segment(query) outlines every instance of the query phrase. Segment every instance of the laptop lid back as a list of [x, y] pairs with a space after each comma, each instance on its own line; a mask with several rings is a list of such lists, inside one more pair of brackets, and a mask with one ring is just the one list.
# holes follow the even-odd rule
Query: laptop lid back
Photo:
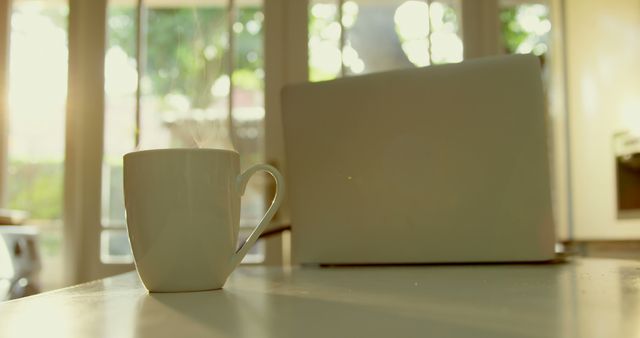
[[298, 263], [340, 264], [393, 263], [539, 261], [552, 259], [554, 254], [554, 229], [552, 214], [544, 100], [539, 62], [533, 55], [521, 55], [475, 60], [456, 64], [387, 72], [339, 79], [327, 82], [292, 85], [283, 89], [283, 115], [289, 196], [291, 210], [293, 258]]

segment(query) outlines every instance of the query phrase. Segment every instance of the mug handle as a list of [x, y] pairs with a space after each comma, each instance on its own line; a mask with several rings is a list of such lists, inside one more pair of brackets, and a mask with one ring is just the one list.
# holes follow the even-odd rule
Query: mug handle
[[242, 196], [246, 188], [249, 178], [258, 171], [264, 171], [269, 173], [275, 179], [276, 185], [276, 192], [273, 201], [265, 214], [257, 226], [242, 245], [235, 253], [232, 258], [232, 270], [238, 266], [248, 251], [255, 243], [267, 226], [280, 206], [284, 197], [284, 179], [278, 170], [272, 166], [264, 164], [259, 164], [251, 167], [237, 177], [236, 182], [236, 188], [238, 193]]

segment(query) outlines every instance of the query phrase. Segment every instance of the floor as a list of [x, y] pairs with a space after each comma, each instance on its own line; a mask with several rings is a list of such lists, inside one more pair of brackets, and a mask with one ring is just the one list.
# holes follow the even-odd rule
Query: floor
[[640, 240], [635, 241], [579, 241], [563, 243], [567, 252], [570, 253], [585, 257], [610, 258], [636, 260], [640, 260]]

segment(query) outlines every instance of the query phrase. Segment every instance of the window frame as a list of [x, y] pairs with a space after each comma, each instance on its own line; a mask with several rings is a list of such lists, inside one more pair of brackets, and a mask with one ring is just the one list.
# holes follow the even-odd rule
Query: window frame
[[6, 185], [7, 181], [8, 155], [8, 117], [9, 113], [8, 100], [8, 84], [9, 78], [8, 74], [9, 68], [9, 54], [11, 27], [11, 19], [12, 5], [10, 0], [0, 1], [0, 52], [0, 69], [0, 207], [5, 206], [7, 193]]
[[[137, 149], [140, 144], [140, 138], [146, 131], [141, 128], [143, 91], [142, 86], [142, 79], [146, 70], [148, 40], [146, 35], [148, 31], [148, 24], [147, 17], [149, 9], [166, 7], [172, 1], [137, 0], [135, 4], [135, 56], [138, 80], [135, 95], [135, 112], [134, 145]], [[237, 36], [233, 29], [233, 25], [237, 22], [239, 8], [238, 5], [253, 4], [262, 5], [267, 1], [261, 0], [238, 1], [234, 0], [216, 0], [221, 4], [225, 4], [227, 51], [230, 55], [224, 64], [225, 72], [229, 77], [230, 82], [227, 103], [227, 112], [230, 116], [227, 120], [231, 142], [234, 146], [238, 144], [234, 120], [231, 116], [235, 108], [234, 85], [233, 73], [235, 69], [234, 56]], [[100, 239], [101, 264], [110, 265], [124, 265], [131, 266], [133, 258], [125, 257], [109, 257], [103, 260], [104, 245], [108, 243], [104, 235], [109, 232], [126, 230], [126, 223], [107, 219], [101, 218]], [[248, 225], [240, 224], [240, 230], [248, 232], [254, 229], [258, 222]], [[192, 5], [196, 7], [201, 4], [206, 5], [217, 3], [213, 1], [203, 1], [202, 3], [186, 4], [187, 8]], [[260, 263], [257, 261], [252, 261], [250, 257], [243, 262], [243, 264]], [[103, 174], [103, 188], [105, 187], [104, 180], [107, 176]], [[277, 254], [272, 250], [268, 253], [272, 255]], [[175, 5], [181, 5], [178, 1]], [[263, 29], [263, 41], [265, 34]], [[108, 114], [105, 108], [104, 114]]]

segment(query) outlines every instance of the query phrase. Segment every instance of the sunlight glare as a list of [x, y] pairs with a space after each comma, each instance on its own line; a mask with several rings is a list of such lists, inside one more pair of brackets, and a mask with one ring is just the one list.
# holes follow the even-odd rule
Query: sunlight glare
[[67, 62], [68, 54], [66, 46], [66, 32], [58, 27], [48, 18], [34, 11], [25, 11], [13, 14], [11, 23], [12, 29], [11, 37], [10, 66], [11, 71], [10, 80], [10, 95], [11, 107], [20, 110], [25, 109], [42, 110], [51, 105], [64, 105], [66, 97], [67, 85]]
[[309, 54], [309, 62], [312, 67], [322, 71], [323, 73], [336, 74], [340, 72], [341, 62], [341, 58], [340, 51], [334, 43], [330, 41], [315, 41], [310, 49], [314, 52]]
[[352, 72], [356, 74], [362, 73], [365, 69], [365, 65], [363, 60], [359, 56], [358, 52], [350, 45], [346, 45], [343, 50], [343, 62], [345, 66], [349, 67]]
[[456, 62], [461, 62], [463, 59], [463, 44], [461, 39], [455, 33], [445, 32], [434, 32], [431, 37], [432, 45], [432, 59], [435, 63]]
[[131, 60], [124, 50], [119, 46], [113, 46], [107, 52], [105, 58], [105, 91], [108, 96], [125, 96], [135, 93], [137, 86], [137, 71], [135, 65], [135, 60]]
[[229, 95], [230, 91], [230, 79], [228, 75], [224, 74], [225, 75], [222, 75], [216, 79], [211, 87], [211, 94], [215, 97], [225, 97]]
[[33, 160], [48, 159], [58, 160], [64, 150], [64, 138], [60, 136], [64, 123], [64, 115], [67, 92], [67, 78], [68, 58], [66, 30], [55, 23], [53, 18], [44, 12], [41, 2], [15, 4], [11, 18], [10, 55], [8, 96], [11, 121], [9, 130], [11, 139], [9, 153], [11, 157]]
[[321, 35], [322, 38], [328, 40], [332, 40], [337, 41], [340, 39], [341, 29], [341, 25], [336, 22], [331, 22], [333, 23], [328, 24], [326, 28], [322, 30]]
[[426, 39], [429, 33], [429, 7], [426, 3], [418, 1], [406, 1], [396, 9], [394, 16], [394, 20], [398, 33], [402, 39], [407, 40]]
[[327, 4], [317, 3], [319, 4], [314, 4], [311, 9], [311, 12], [312, 16], [318, 18], [328, 20], [332, 19], [336, 14], [337, 9], [335, 5], [331, 4]]
[[443, 29], [445, 24], [444, 21], [445, 8], [441, 3], [437, 2], [432, 2], [429, 8], [431, 24], [431, 28], [436, 31]]
[[420, 40], [414, 40], [406, 41], [402, 43], [402, 49], [409, 59], [413, 64], [419, 67], [427, 66], [430, 64], [429, 55], [429, 43], [425, 38]]
[[[432, 62], [436, 63], [457, 62], [462, 61], [463, 56], [462, 41], [456, 33], [456, 23], [449, 18], [445, 18], [447, 7], [442, 3], [434, 2], [429, 6], [426, 2], [416, 1], [406, 1], [396, 9], [394, 19], [397, 34], [402, 42], [402, 49], [410, 62], [419, 67], [427, 66]], [[432, 26], [430, 27], [429, 18]]]
[[345, 28], [349, 28], [354, 25], [358, 15], [359, 9], [358, 4], [353, 1], [346, 1], [342, 6], [342, 24]]

